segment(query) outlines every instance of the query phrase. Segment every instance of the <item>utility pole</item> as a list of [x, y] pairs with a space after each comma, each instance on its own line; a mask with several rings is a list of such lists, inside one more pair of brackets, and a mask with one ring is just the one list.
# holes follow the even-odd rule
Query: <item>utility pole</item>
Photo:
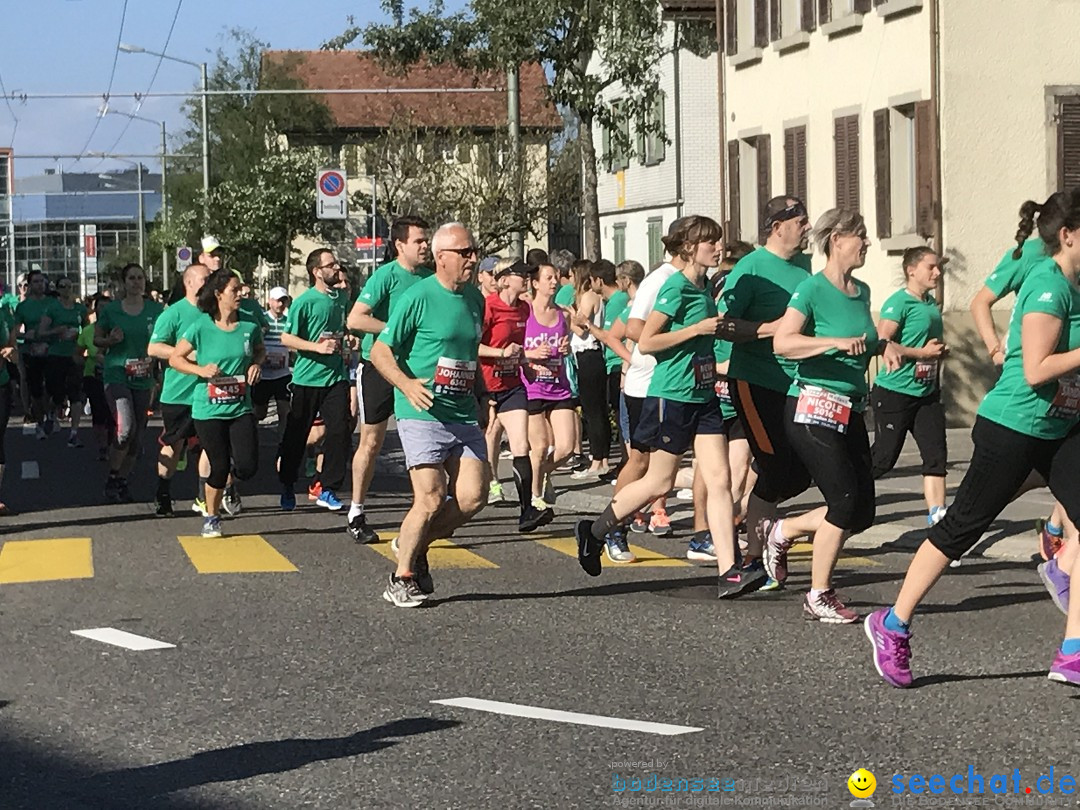
[[[523, 179], [521, 175], [522, 152], [521, 154], [519, 66], [515, 65], [507, 71], [508, 127], [509, 131], [512, 186], [512, 209], [515, 219], [521, 215], [522, 208], [521, 191]], [[511, 235], [510, 253], [513, 257], [524, 258], [524, 233], [516, 228]]]

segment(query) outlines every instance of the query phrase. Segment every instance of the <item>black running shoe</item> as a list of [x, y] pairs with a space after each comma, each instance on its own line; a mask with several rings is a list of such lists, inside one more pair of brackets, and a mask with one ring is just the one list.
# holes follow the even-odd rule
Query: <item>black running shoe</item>
[[591, 521], [587, 519], [577, 521], [575, 525], [575, 536], [578, 547], [578, 561], [584, 571], [591, 576], [596, 577], [601, 574], [602, 566], [602, 555], [604, 543], [593, 537], [591, 531]]
[[429, 564], [427, 557], [427, 549], [419, 554], [413, 566], [413, 578], [417, 586], [425, 598], [434, 593], [435, 589], [430, 571]]
[[520, 533], [529, 533], [534, 531], [539, 528], [552, 522], [554, 518], [554, 513], [552, 509], [548, 508], [541, 510], [530, 505], [521, 515], [519, 519], [518, 529]]
[[170, 517], [174, 515], [171, 494], [167, 493], [158, 493], [156, 500], [156, 516], [166, 516]]
[[358, 544], [371, 544], [379, 542], [379, 536], [376, 531], [370, 528], [366, 522], [365, 514], [363, 513], [349, 520], [347, 527], [347, 531], [350, 537]]
[[761, 560], [755, 560], [745, 567], [733, 567], [727, 572], [720, 576], [718, 594], [719, 599], [730, 598], [759, 589], [764, 585], [768, 577]]
[[120, 503], [132, 503], [134, 499], [130, 492], [126, 479], [120, 479], [118, 483], [118, 498]]

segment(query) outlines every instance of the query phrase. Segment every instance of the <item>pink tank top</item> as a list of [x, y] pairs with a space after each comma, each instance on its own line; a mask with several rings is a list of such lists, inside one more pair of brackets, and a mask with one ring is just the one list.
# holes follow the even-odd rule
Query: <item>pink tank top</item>
[[530, 307], [530, 313], [526, 323], [524, 343], [524, 349], [530, 351], [545, 344], [551, 347], [551, 356], [545, 360], [525, 360], [521, 368], [521, 376], [529, 400], [565, 400], [572, 397], [566, 367], [566, 356], [560, 353], [560, 346], [568, 333], [565, 317], [561, 310], [557, 310], [557, 322], [551, 326], [544, 326], [536, 320], [535, 313]]

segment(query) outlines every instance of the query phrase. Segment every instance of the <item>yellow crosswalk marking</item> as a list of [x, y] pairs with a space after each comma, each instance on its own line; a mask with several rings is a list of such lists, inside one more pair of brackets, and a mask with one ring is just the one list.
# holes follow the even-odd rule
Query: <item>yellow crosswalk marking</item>
[[[795, 543], [789, 551], [789, 568], [793, 567], [791, 563], [798, 564], [794, 567], [801, 567], [801, 563], [805, 563], [808, 568], [811, 560], [813, 544], [809, 543]], [[879, 567], [879, 563], [867, 557], [841, 554], [837, 562], [837, 568]]]
[[297, 568], [262, 537], [258, 535], [242, 535], [217, 538], [205, 538], [198, 536], [181, 536], [177, 538], [197, 571], [202, 574], [277, 572], [297, 572]]
[[[448, 540], [442, 539], [433, 542], [429, 549], [428, 557], [429, 565], [432, 569], [494, 569], [500, 566], [466, 549], [458, 546]], [[369, 545], [372, 549], [388, 559], [396, 562], [396, 556], [391, 547], [391, 541], [397, 537], [397, 533], [380, 533], [380, 542]]]
[[[649, 567], [684, 567], [690, 565], [688, 561], [663, 555], [641, 546], [630, 544], [629, 548], [638, 560], [633, 565]], [[558, 538], [537, 538], [536, 542], [567, 556], [577, 559], [577, 540], [572, 537], [560, 537]]]
[[0, 550], [0, 584], [6, 584], [90, 578], [94, 575], [90, 537], [51, 539], [6, 542]]

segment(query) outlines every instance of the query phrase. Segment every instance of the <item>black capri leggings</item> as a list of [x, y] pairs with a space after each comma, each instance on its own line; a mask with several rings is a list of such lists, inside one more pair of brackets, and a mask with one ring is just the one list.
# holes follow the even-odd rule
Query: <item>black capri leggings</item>
[[257, 423], [251, 412], [232, 419], [195, 420], [195, 426], [201, 447], [209, 459], [210, 469], [207, 484], [216, 489], [225, 489], [230, 469], [238, 480], [248, 480], [256, 474], [258, 463], [258, 446]]
[[944, 411], [938, 390], [924, 397], [915, 397], [875, 386], [871, 392], [874, 414], [874, 443], [871, 449], [874, 479], [878, 479], [893, 469], [901, 453], [908, 433], [913, 435], [918, 446], [922, 460], [922, 476], [944, 477], [946, 473], [947, 449]]
[[71, 404], [84, 402], [82, 387], [82, 363], [77, 364], [72, 357], [48, 356], [45, 368], [45, 382], [46, 390], [54, 406], [60, 408], [66, 401]]
[[10, 380], [0, 387], [0, 467], [6, 463], [6, 456], [4, 440], [12, 408], [13, 400], [12, 384]]
[[785, 408], [785, 427], [789, 441], [824, 497], [827, 507], [826, 520], [831, 524], [852, 534], [856, 534], [870, 527], [875, 519], [875, 489], [871, 471], [871, 456], [869, 440], [863, 415], [852, 410], [845, 434], [829, 428], [796, 423], [794, 419], [797, 405], [797, 398], [788, 396]]
[[586, 434], [588, 438], [590, 454], [593, 460], [607, 460], [610, 454], [611, 434], [607, 394], [607, 374], [603, 351], [598, 349], [580, 351], [576, 355], [579, 371], [579, 393]]

